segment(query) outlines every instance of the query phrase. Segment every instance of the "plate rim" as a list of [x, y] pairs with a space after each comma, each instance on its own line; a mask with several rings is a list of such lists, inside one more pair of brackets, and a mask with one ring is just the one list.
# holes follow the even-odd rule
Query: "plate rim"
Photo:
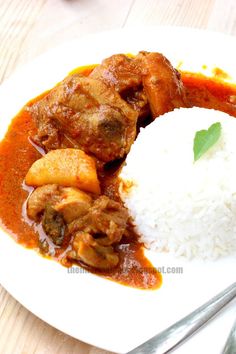
[[[42, 54], [24, 66], [18, 69], [14, 72], [13, 76], [4, 81], [1, 85], [0, 92], [0, 98], [3, 94], [5, 88], [9, 89], [14, 81], [26, 71], [30, 65], [33, 67], [43, 60], [49, 55], [54, 55], [55, 52], [62, 50], [65, 46], [72, 45], [72, 43], [81, 43], [81, 41], [91, 41], [91, 38], [103, 37], [122, 34], [123, 36], [129, 33], [137, 33], [137, 27], [106, 31], [90, 34], [84, 37], [79, 38], [56, 47]], [[207, 31], [200, 29], [194, 29], [186, 27], [170, 26], [152, 26], [148, 27], [138, 27], [139, 31], [143, 31], [149, 32], [155, 30], [155, 33], [162, 33], [166, 31], [183, 33], [186, 31], [199, 34], [201, 36], [205, 35], [210, 36], [219, 36], [223, 38], [227, 38], [231, 41], [232, 40], [236, 43], [235, 37], [215, 31]], [[71, 331], [67, 331], [54, 323], [53, 321], [50, 321], [33, 309], [27, 305], [21, 295], [15, 293], [14, 287], [10, 286], [8, 281], [3, 282], [3, 287], [18, 301], [31, 312], [44, 321], [57, 329], [91, 345], [96, 346], [101, 346], [93, 342], [90, 337], [83, 336], [81, 339], [76, 335], [71, 334]], [[106, 346], [102, 346], [106, 350], [124, 353], [127, 347], [129, 350], [133, 349], [133, 345], [120, 346], [118, 349], [117, 343], [114, 347], [111, 343]], [[99, 282], [101, 286], [105, 283], [110, 281], [99, 278]], [[31, 259], [38, 255], [34, 251], [26, 251], [33, 253], [29, 258]], [[87, 277], [89, 283], [94, 275], [88, 274]], [[122, 285], [113, 284], [111, 288], [116, 289]], [[0, 280], [5, 279], [0, 270]], [[129, 293], [139, 292], [143, 290], [133, 290]], [[53, 264], [53, 270], [59, 266], [55, 264]], [[16, 256], [19, 252], [15, 249]], [[16, 244], [17, 248], [20, 247]], [[22, 259], [21, 256], [17, 255]], [[10, 241], [9, 234], [8, 236]]]

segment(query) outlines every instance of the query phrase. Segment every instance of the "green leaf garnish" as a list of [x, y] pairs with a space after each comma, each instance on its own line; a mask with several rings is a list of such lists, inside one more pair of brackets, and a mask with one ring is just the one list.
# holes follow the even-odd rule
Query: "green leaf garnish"
[[218, 140], [221, 134], [221, 124], [222, 123], [218, 122], [213, 124], [206, 130], [197, 131], [194, 138], [194, 144], [193, 148], [194, 154], [194, 161], [196, 161], [214, 145]]

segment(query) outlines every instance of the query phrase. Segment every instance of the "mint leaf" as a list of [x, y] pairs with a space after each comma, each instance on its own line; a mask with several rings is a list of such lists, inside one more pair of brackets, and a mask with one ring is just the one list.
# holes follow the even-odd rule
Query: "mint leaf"
[[194, 161], [196, 161], [214, 145], [218, 140], [221, 134], [221, 123], [218, 122], [213, 124], [206, 130], [197, 131], [194, 138], [194, 144], [193, 148], [194, 154]]

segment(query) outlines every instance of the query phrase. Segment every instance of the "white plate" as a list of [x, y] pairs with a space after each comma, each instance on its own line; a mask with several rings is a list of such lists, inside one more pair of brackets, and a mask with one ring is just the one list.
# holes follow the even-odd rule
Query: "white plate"
[[[236, 256], [213, 262], [181, 262], [164, 255], [146, 253], [157, 267], [183, 266], [183, 274], [163, 274], [163, 286], [157, 291], [145, 291], [129, 288], [88, 273], [68, 274], [67, 269], [56, 263], [42, 258], [33, 251], [25, 249], [17, 244], [2, 230], [0, 236], [0, 282], [15, 298], [36, 315], [53, 326], [76, 338], [111, 351], [124, 353], [132, 349], [167, 327], [199, 306], [235, 280]], [[22, 69], [0, 87], [0, 114], [1, 120], [0, 133], [2, 137], [11, 119], [23, 105], [31, 98], [56, 84], [72, 69], [81, 65], [100, 62], [104, 58], [115, 53], [136, 53], [140, 50], [158, 51], [164, 53], [176, 66], [183, 60], [183, 69], [198, 70], [204, 64], [208, 66], [207, 72], [210, 73], [212, 67], [217, 66], [231, 74], [232, 79], [236, 79], [236, 39], [219, 34], [181, 28], [144, 28], [104, 33], [90, 36], [67, 44], [47, 53]], [[192, 353], [206, 352], [214, 354], [220, 353], [235, 315], [235, 301], [216, 319], [176, 351], [180, 353]]]

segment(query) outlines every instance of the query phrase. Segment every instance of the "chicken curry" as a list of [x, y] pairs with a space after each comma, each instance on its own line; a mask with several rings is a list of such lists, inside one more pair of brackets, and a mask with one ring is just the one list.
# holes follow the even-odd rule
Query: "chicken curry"
[[29, 102], [13, 120], [4, 139], [0, 144], [0, 214], [1, 224], [18, 242], [26, 247], [36, 249], [43, 255], [56, 260], [68, 267], [77, 264], [90, 271], [121, 283], [144, 289], [154, 289], [160, 287], [162, 280], [161, 275], [144, 256], [144, 249], [133, 229], [132, 221], [119, 197], [119, 171], [140, 129], [162, 114], [177, 108], [196, 106], [221, 110], [236, 117], [236, 88], [232, 85], [225, 84], [217, 78], [207, 78], [199, 74], [179, 73], [162, 54], [157, 53], [141, 52], [136, 56], [131, 58], [123, 54], [114, 55], [104, 60], [100, 65], [75, 71], [54, 88]]

